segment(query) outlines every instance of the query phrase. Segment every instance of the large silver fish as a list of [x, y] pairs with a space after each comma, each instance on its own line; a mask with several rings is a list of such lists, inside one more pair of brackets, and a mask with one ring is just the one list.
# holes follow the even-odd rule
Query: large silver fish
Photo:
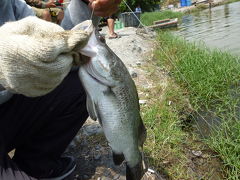
[[136, 180], [141, 179], [143, 174], [142, 163], [142, 158], [139, 147], [142, 146], [145, 138], [145, 129], [140, 114], [137, 91], [134, 83], [127, 69], [120, 59], [116, 55], [104, 42], [101, 42], [95, 32], [90, 39], [90, 42], [95, 41], [94, 47], [97, 51], [96, 56], [91, 58], [90, 62], [80, 67], [79, 76], [87, 94], [87, 107], [89, 114], [92, 119], [98, 119], [103, 129], [105, 135], [112, 149], [114, 162], [119, 165], [125, 158], [127, 164], [127, 178]]
[[[91, 60], [86, 64], [81, 66], [79, 70], [79, 77], [86, 91], [87, 97], [87, 107], [90, 117], [95, 120], [98, 119], [102, 127], [107, 140], [113, 152], [113, 159], [115, 164], [117, 165], [121, 164], [125, 159], [127, 163], [126, 176], [126, 180], [140, 180], [144, 173], [143, 161], [141, 153], [139, 148], [142, 147], [146, 136], [146, 131], [142, 120], [140, 114], [139, 100], [135, 84], [123, 62], [118, 57], [106, 44], [102, 38], [100, 38], [100, 34], [95, 30], [92, 34], [86, 47], [81, 50], [82, 54], [91, 56]], [[80, 29], [83, 27], [77, 26], [72, 29]]]

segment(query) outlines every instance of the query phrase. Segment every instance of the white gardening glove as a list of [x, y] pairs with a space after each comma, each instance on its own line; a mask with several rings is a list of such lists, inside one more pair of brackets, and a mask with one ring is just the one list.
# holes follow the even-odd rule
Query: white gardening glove
[[[40, 96], [46, 94], [59, 85], [64, 78], [69, 72], [75, 59], [80, 57], [74, 51], [74, 49], [81, 49], [87, 42], [92, 30], [90, 28], [88, 32], [81, 30], [76, 30], [66, 31], [61, 27], [57, 25], [40, 19], [35, 17], [28, 17], [19, 21], [7, 23], [0, 28], [0, 83], [3, 87], [11, 92], [33, 97], [36, 96]], [[79, 62], [79, 58], [75, 60]]]

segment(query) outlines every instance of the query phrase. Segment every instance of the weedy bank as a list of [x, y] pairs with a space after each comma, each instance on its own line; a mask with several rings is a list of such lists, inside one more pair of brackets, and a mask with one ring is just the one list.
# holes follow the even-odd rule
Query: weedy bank
[[179, 18], [183, 16], [183, 13], [179, 12], [175, 12], [168, 10], [160, 12], [147, 12], [142, 14], [141, 16], [141, 20], [143, 24], [147, 26], [152, 25], [154, 21], [165, 19]]
[[[148, 154], [149, 163], [160, 171], [164, 171], [166, 175], [176, 179], [196, 179], [200, 178], [205, 179], [238, 179], [240, 176], [240, 110], [239, 102], [240, 92], [240, 67], [239, 58], [217, 50], [210, 50], [202, 44], [187, 42], [180, 38], [175, 36], [168, 32], [159, 32], [158, 34], [155, 54], [152, 63], [148, 63], [147, 69], [150, 73], [150, 77], [154, 82], [155, 86], [150, 90], [145, 90], [145, 94], [148, 94], [149, 104], [142, 108], [144, 120], [147, 126], [149, 136], [145, 145], [145, 150]], [[160, 82], [165, 79], [167, 83], [163, 84]], [[159, 76], [159, 74], [165, 74], [165, 77]]]

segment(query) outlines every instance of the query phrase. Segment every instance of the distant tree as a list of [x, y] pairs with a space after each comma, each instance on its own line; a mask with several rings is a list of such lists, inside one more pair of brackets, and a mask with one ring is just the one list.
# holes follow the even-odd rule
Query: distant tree
[[[134, 11], [137, 5], [141, 5], [140, 6], [143, 12], [150, 11], [155, 10], [153, 9], [157, 6], [156, 5], [160, 4], [160, 1], [162, 0], [124, 0], [131, 8]], [[120, 5], [120, 12], [127, 12], [131, 11], [129, 9], [123, 1], [122, 2]]]

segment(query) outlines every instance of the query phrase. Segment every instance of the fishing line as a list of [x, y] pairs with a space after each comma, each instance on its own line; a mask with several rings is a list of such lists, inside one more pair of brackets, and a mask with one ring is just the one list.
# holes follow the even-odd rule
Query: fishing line
[[[191, 89], [193, 89], [192, 87], [185, 77], [182, 73], [177, 67], [173, 61], [164, 50], [160, 45], [161, 52], [162, 51], [169, 60], [171, 63], [176, 69], [180, 74], [182, 79], [184, 80], [182, 81], [185, 81]], [[128, 8], [133, 14], [136, 18], [146, 31], [148, 34], [148, 29], [149, 29], [148, 27], [144, 25], [134, 12], [131, 8], [127, 3], [125, 0], [123, 0], [123, 1]], [[209, 123], [197, 110], [193, 109], [196, 114], [204, 120], [208, 126], [209, 126], [215, 130], [217, 129]], [[197, 127], [198, 131], [202, 134], [200, 135], [203, 135], [201, 131], [198, 126], [199, 126], [197, 121], [196, 118], [197, 117], [192, 116], [194, 120], [195, 120], [197, 124]]]
[[133, 14], [139, 22], [143, 27], [146, 27], [137, 16], [131, 8], [127, 3], [125, 0], [122, 1], [125, 3], [125, 4]]
[[[95, 3], [92, 3], [93, 6], [89, 20], [91, 20], [91, 22], [93, 21], [93, 17], [95, 8]], [[87, 28], [84, 30], [86, 31], [90, 30], [88, 29], [93, 25], [91, 24], [93, 23], [89, 24]]]
[[[168, 55], [163, 49], [161, 46], [159, 46], [162, 52], [163, 52], [170, 62], [174, 67], [180, 74], [180, 75], [183, 80], [184, 81], [185, 81], [190, 88], [193, 89], [192, 87], [186, 78], [179, 69], [173, 61], [171, 57], [169, 56]], [[216, 130], [215, 127], [210, 124], [197, 110], [193, 109], [195, 113], [196, 111], [197, 115], [201, 117], [207, 124], [209, 126], [215, 130]], [[192, 116], [197, 123], [198, 125], [198, 123], [195, 117], [193, 116]], [[199, 128], [198, 130], [201, 132]]]
[[91, 21], [93, 18], [93, 16], [95, 8], [95, 3], [92, 3], [93, 7], [90, 18]]

